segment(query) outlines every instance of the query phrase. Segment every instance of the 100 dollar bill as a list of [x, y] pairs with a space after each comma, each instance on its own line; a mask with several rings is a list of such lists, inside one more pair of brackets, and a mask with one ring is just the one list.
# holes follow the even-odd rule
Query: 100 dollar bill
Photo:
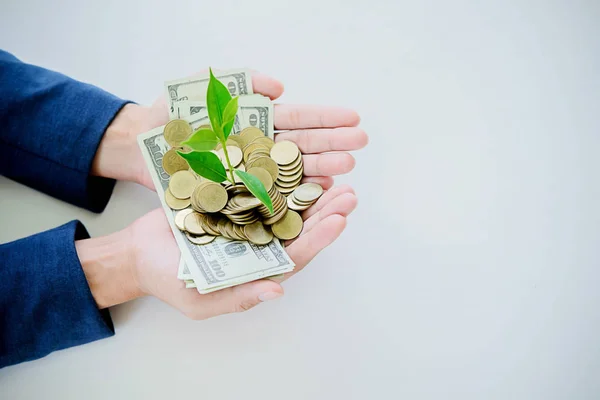
[[[209, 79], [209, 73], [207, 73], [176, 80], [165, 82], [166, 97], [169, 109], [170, 119], [178, 118], [175, 105], [182, 101], [200, 101], [205, 102]], [[230, 70], [213, 72], [218, 79], [227, 87], [232, 96], [249, 95], [253, 93], [252, 81], [250, 71], [243, 69], [234, 69]]]
[[[200, 293], [206, 293], [258, 279], [280, 274], [293, 270], [294, 264], [282, 247], [281, 243], [276, 239], [267, 245], [259, 246], [247, 242], [237, 241], [231, 241], [222, 237], [217, 237], [211, 244], [201, 246], [191, 243], [177, 227], [174, 222], [175, 211], [171, 210], [166, 203], [164, 194], [169, 182], [169, 175], [162, 169], [162, 157], [170, 147], [164, 139], [164, 125], [138, 136], [138, 142], [161, 203], [176, 241], [181, 251], [183, 261]], [[208, 123], [208, 117], [196, 114], [185, 118], [191, 124], [193, 129]]]
[[[269, 98], [258, 94], [246, 96], [240, 96], [238, 102], [238, 109], [232, 131], [233, 134], [239, 134], [244, 128], [251, 127], [256, 127], [262, 130], [266, 135], [272, 139], [274, 138], [274, 115], [273, 104]], [[196, 115], [200, 117], [208, 117], [207, 107], [205, 101], [180, 101], [174, 105], [176, 118], [182, 118]]]

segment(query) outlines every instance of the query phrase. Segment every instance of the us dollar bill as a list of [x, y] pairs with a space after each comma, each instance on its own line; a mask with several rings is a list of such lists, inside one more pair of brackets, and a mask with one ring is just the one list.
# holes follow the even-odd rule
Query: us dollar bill
[[[202, 294], [251, 281], [291, 271], [295, 265], [277, 239], [266, 245], [258, 246], [248, 242], [238, 241], [231, 241], [222, 237], [217, 237], [211, 244], [199, 246], [191, 243], [176, 226], [174, 220], [175, 211], [171, 210], [166, 204], [164, 194], [169, 182], [169, 175], [162, 169], [162, 157], [170, 147], [164, 139], [164, 125], [138, 136], [138, 143], [151, 176], [159, 198], [176, 241], [181, 251], [182, 262], [179, 268], [186, 274], [178, 274], [188, 280], [192, 280], [198, 291]], [[196, 114], [185, 118], [191, 125], [195, 129], [208, 123], [208, 116]]]
[[[238, 112], [235, 119], [232, 131], [233, 134], [237, 134], [246, 127], [257, 127], [263, 131], [270, 138], [274, 139], [274, 111], [272, 102], [269, 98], [258, 94], [246, 96], [241, 96], [238, 101]], [[175, 104], [175, 112], [176, 118], [182, 118], [196, 115], [209, 117], [205, 101], [181, 101]]]
[[[182, 101], [206, 101], [206, 92], [208, 87], [209, 77], [209, 72], [198, 75], [165, 82], [166, 97], [169, 109], [170, 119], [179, 118], [176, 113], [176, 104]], [[228, 89], [232, 96], [251, 95], [253, 91], [251, 75], [249, 71], [245, 69], [233, 69], [224, 71], [212, 71], [215, 75]]]

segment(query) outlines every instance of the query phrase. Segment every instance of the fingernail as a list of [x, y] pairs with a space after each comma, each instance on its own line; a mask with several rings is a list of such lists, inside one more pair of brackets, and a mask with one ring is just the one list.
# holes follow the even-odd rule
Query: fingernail
[[275, 299], [283, 295], [281, 294], [283, 293], [275, 292], [267, 292], [260, 294], [258, 297], [261, 302], [264, 302]]

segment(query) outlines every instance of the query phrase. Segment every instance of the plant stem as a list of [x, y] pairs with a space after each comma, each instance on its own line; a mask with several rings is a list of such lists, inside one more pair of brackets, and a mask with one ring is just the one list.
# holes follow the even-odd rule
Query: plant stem
[[221, 142], [222, 147], [224, 151], [225, 159], [226, 157], [227, 164], [229, 168], [230, 178], [230, 182], [233, 184], [235, 184], [235, 179], [233, 174], [233, 170], [234, 170], [230, 162], [230, 161], [227, 149], [226, 144], [225, 142]]

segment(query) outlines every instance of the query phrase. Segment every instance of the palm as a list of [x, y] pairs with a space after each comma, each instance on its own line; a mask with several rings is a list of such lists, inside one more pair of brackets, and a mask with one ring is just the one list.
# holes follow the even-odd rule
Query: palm
[[[136, 221], [131, 228], [137, 252], [137, 265], [135, 273], [139, 287], [143, 292], [157, 297], [180, 310], [185, 314], [196, 319], [202, 319], [224, 313], [243, 310], [256, 304], [245, 303], [248, 293], [282, 290], [278, 283], [268, 280], [253, 282], [201, 296], [196, 290], [186, 289], [184, 284], [176, 278], [180, 257], [180, 253], [163, 211], [157, 209]], [[303, 213], [305, 224], [304, 231], [296, 240], [289, 244], [286, 250], [296, 265], [294, 271], [284, 275], [284, 280], [303, 269], [319, 252], [330, 244], [341, 234], [346, 224], [346, 216], [356, 207], [356, 198], [350, 186], [340, 186], [329, 191], [314, 205]]]

